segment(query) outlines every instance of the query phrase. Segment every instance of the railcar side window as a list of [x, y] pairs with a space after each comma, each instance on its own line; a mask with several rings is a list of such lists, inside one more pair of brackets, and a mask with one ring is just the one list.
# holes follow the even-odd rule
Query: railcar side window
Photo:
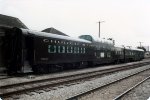
[[85, 48], [83, 48], [83, 53], [85, 53]]
[[56, 46], [54, 45], [48, 45], [48, 53], [56, 53]]
[[117, 55], [117, 50], [116, 53]]
[[77, 47], [77, 53], [80, 53], [79, 47]]
[[79, 53], [82, 53], [82, 48], [80, 48], [81, 52]]
[[107, 55], [108, 58], [112, 57], [111, 56], [110, 52], [108, 52]]
[[101, 58], [104, 58], [104, 52], [101, 52], [100, 54]]
[[77, 53], [77, 47], [74, 47], [74, 53]]
[[65, 53], [65, 46], [58, 46], [58, 53]]
[[72, 53], [73, 51], [73, 47], [67, 47], [67, 53]]

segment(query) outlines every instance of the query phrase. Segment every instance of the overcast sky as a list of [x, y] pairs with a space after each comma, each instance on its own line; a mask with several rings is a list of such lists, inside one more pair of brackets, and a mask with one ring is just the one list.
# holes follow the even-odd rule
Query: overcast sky
[[53, 27], [67, 34], [68, 35], [75, 37], [83, 34], [89, 34], [98, 37], [98, 21], [106, 21], [103, 23], [101, 23], [101, 38], [114, 38], [116, 42], [117, 45], [135, 46], [139, 46], [139, 42], [143, 42], [142, 45], [146, 45], [146, 46], [150, 45], [150, 38], [149, 40], [150, 34], [150, 0], [0, 0], [0, 13], [3, 14], [11, 16], [18, 17], [27, 27], [31, 29], [40, 31], [46, 28]]

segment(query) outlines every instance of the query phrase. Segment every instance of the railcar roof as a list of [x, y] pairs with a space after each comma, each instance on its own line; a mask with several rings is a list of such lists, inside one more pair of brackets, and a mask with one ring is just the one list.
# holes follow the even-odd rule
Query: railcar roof
[[36, 31], [32, 30], [25, 29], [21, 29], [24, 35], [25, 34], [30, 35], [34, 35], [44, 37], [49, 37], [57, 39], [69, 40], [70, 41], [75, 41], [87, 43], [92, 43], [90, 41], [84, 40], [77, 38], [66, 36], [59, 35], [51, 33], [41, 32]]
[[111, 44], [113, 45], [112, 41], [104, 39], [99, 38], [97, 37], [93, 37], [93, 38], [95, 42], [99, 42]]
[[[89, 40], [87, 41], [95, 42], [104, 43], [108, 44], [113, 45], [113, 42], [110, 40], [103, 39], [89, 35], [82, 35], [78, 37], [81, 38], [82, 36], [82, 40], [83, 39], [86, 40], [88, 36], [89, 37], [93, 40]], [[83, 38], [84, 36], [86, 37], [84, 38]]]
[[[143, 51], [145, 50], [139, 49], [132, 47], [131, 48], [125, 47], [126, 48], [124, 49], [130, 50]], [[117, 46], [115, 45], [116, 48], [123, 48], [121, 49], [125, 48], [122, 46]]]
[[122, 48], [123, 50], [124, 47], [119, 45], [115, 45], [116, 48]]
[[127, 48], [125, 49], [132, 50], [139, 51], [143, 51], [145, 50], [134, 48]]

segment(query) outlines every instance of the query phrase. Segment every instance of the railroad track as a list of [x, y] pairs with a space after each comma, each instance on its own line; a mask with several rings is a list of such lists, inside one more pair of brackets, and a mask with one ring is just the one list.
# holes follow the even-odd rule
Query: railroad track
[[74, 75], [68, 76], [58, 77], [46, 79], [33, 81], [21, 83], [14, 84], [2, 86], [0, 88], [0, 97], [5, 98], [7, 98], [17, 94], [23, 94], [25, 93], [34, 91], [42, 89], [42, 90], [45, 89], [52, 87], [56, 87], [57, 86], [71, 83], [79, 81], [84, 80], [101, 75], [111, 73], [118, 71], [125, 70], [133, 68], [135, 68], [145, 65], [149, 64], [149, 62], [143, 62], [145, 63], [140, 62], [142, 63], [131, 65], [133, 64], [128, 65], [115, 68], [113, 68], [105, 70], [100, 70], [86, 73], [82, 73]]
[[[108, 88], [107, 87], [111, 88], [112, 89], [110, 85], [112, 85], [112, 86], [117, 83], [123, 80], [125, 80], [129, 78], [145, 72], [148, 71], [146, 72], [150, 73], [150, 67], [147, 69], [143, 69], [145, 70], [138, 71], [132, 74], [130, 74], [124, 77], [116, 79], [116, 80], [109, 82], [108, 82], [104, 84], [88, 90], [77, 94], [77, 95], [72, 96], [67, 99], [68, 100], [80, 100], [80, 98], [85, 98], [83, 100], [86, 98], [85, 96], [95, 92], [99, 90], [100, 92], [103, 87], [104, 89], [105, 87], [109, 90], [102, 90], [103, 91], [108, 91], [110, 90]], [[121, 100], [122, 96], [123, 97], [132, 90], [147, 80], [150, 79], [150, 74], [145, 76], [144, 74], [144, 78], [136, 84], [132, 86], [128, 89], [127, 89], [123, 92], [120, 94], [116, 96], [115, 97], [113, 100]], [[100, 93], [101, 92], [97, 93], [100, 94]], [[102, 97], [101, 99], [103, 100]], [[110, 93], [109, 95], [111, 95]], [[143, 75], [142, 76], [143, 78]]]
[[143, 83], [149, 79], [150, 79], [150, 76], [149, 76], [145, 78], [144, 79], [133, 86], [122, 93], [120, 95], [116, 96], [117, 97], [112, 100], [119, 100], [128, 93]]
[[14, 78], [12, 76], [2, 75], [0, 75], [0, 81], [3, 81], [1, 80], [5, 79]]

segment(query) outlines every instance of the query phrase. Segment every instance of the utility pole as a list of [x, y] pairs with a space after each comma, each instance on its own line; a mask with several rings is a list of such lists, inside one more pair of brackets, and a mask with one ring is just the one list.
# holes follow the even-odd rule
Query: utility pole
[[100, 37], [100, 24], [106, 21], [100, 21], [98, 22], [99, 24], [99, 39]]
[[142, 44], [144, 42], [139, 42], [140, 44], [140, 47], [142, 47], [141, 43]]

